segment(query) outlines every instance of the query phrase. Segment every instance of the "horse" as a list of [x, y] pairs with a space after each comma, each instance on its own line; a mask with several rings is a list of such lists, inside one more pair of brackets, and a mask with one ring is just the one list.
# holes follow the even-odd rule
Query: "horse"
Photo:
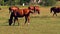
[[20, 9], [16, 6], [10, 6], [9, 9], [9, 13], [13, 12], [14, 11], [18, 10]]
[[[25, 17], [25, 23], [23, 24], [26, 24], [27, 20], [29, 25], [30, 21], [30, 13], [34, 13], [30, 10], [28, 9], [18, 9], [20, 10], [16, 9], [18, 10], [11, 12], [11, 13], [10, 17], [9, 22], [10, 27], [13, 22], [14, 21], [14, 24], [12, 25], [15, 25], [15, 21], [17, 21], [18, 22], [18, 26], [19, 24], [18, 18]], [[14, 16], [14, 20], [13, 19]], [[13, 9], [12, 8], [12, 10], [13, 10]]]
[[60, 13], [60, 7], [53, 7], [50, 9], [50, 13], [52, 13], [53, 10], [53, 16], [56, 15], [57, 17], [57, 13]]
[[39, 6], [30, 6], [27, 8], [34, 11], [34, 13], [36, 13], [40, 14], [40, 10]]

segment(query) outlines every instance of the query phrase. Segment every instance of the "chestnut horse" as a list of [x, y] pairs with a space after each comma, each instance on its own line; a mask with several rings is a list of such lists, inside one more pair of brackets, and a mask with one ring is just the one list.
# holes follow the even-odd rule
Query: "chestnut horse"
[[53, 15], [53, 16], [56, 15], [57, 17], [57, 13], [60, 13], [60, 7], [53, 7], [50, 9], [52, 14], [52, 10], [54, 12]]
[[[25, 23], [23, 24], [26, 24], [27, 20], [29, 25], [30, 21], [30, 13], [34, 13], [30, 10], [28, 9], [15, 9], [17, 10], [11, 9], [15, 11], [11, 12], [11, 13], [10, 17], [9, 22], [10, 27], [13, 22], [14, 21], [14, 24], [12, 25], [15, 25], [15, 21], [17, 21], [18, 22], [18, 26], [19, 24], [18, 17], [25, 17]], [[14, 20], [13, 19], [14, 16]]]
[[39, 6], [29, 6], [28, 9], [32, 10], [36, 13], [40, 14], [40, 10]]

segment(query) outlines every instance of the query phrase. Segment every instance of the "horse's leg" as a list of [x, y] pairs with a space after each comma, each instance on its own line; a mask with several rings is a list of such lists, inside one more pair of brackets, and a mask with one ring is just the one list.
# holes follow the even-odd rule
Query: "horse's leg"
[[25, 16], [25, 21], [24, 26], [28, 20], [28, 26], [30, 23], [30, 16]]
[[19, 21], [17, 17], [18, 27], [19, 25]]
[[34, 14], [36, 10], [34, 6]]
[[25, 16], [25, 21], [24, 26], [26, 24], [27, 20], [27, 16]]
[[12, 25], [16, 25], [15, 24], [16, 19], [14, 17], [14, 24]]
[[53, 16], [56, 15], [57, 16], [56, 12], [54, 12]]
[[57, 17], [57, 14], [56, 15]]
[[28, 22], [28, 26], [30, 23], [30, 16], [27, 17]]
[[38, 14], [40, 14], [39, 10], [38, 9]]
[[13, 24], [14, 26], [16, 21], [17, 21], [19, 26], [19, 22], [17, 17], [15, 17], [14, 20], [14, 24]]
[[54, 17], [54, 12], [53, 15]]

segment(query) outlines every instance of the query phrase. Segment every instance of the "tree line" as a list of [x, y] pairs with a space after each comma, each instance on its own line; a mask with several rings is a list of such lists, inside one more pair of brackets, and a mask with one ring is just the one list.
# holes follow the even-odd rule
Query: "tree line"
[[[13, 5], [22, 5], [24, 3], [26, 5], [32, 4], [30, 5], [35, 4], [30, 1], [32, 0], [0, 0], [0, 5], [3, 6], [8, 5], [6, 6]], [[37, 1], [35, 2], [39, 5], [50, 6], [55, 4], [57, 1], [58, 0], [43, 0], [39, 3], [37, 3]]]

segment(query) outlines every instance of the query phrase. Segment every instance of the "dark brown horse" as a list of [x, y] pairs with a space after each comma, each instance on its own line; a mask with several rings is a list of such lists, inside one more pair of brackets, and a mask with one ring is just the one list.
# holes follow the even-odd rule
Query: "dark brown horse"
[[[18, 22], [18, 26], [19, 24], [18, 17], [25, 17], [25, 23], [23, 24], [26, 24], [27, 20], [29, 25], [30, 21], [30, 13], [34, 13], [30, 10], [28, 9], [20, 9], [18, 10], [17, 8], [16, 12], [14, 9], [11, 9], [15, 11], [11, 12], [10, 19], [9, 20], [9, 24], [10, 26], [13, 22], [14, 21], [14, 24], [12, 25], [15, 25], [15, 21], [17, 21]], [[14, 20], [13, 19], [14, 16]]]
[[28, 9], [32, 10], [36, 13], [40, 14], [40, 10], [39, 6], [29, 6]]
[[56, 15], [57, 17], [57, 13], [60, 13], [60, 7], [53, 7], [49, 10], [51, 10], [51, 14], [53, 10], [53, 16]]

